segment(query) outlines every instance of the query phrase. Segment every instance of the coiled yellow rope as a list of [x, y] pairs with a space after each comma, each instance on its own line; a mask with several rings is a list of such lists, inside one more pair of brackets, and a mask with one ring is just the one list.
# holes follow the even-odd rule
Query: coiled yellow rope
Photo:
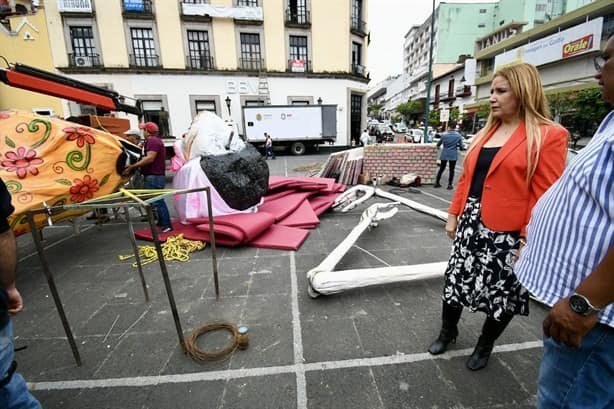
[[[189, 254], [193, 252], [201, 250], [205, 248], [205, 243], [200, 241], [188, 240], [183, 238], [183, 234], [178, 234], [180, 235], [168, 237], [165, 243], [162, 244], [162, 252], [164, 260], [169, 261], [173, 260], [185, 262], [189, 260]], [[147, 245], [142, 246], [138, 246], [139, 254], [142, 265], [157, 261], [158, 257], [155, 246]], [[127, 255], [119, 255], [120, 262], [133, 257], [134, 257], [134, 253]], [[137, 268], [137, 264], [135, 261], [132, 266]]]

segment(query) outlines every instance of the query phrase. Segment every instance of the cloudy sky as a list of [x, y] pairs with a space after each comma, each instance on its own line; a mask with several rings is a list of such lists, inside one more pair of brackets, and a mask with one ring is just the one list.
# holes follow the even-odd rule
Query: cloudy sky
[[[421, 24], [430, 16], [432, 9], [432, 0], [368, 0], [368, 23], [371, 34], [371, 43], [368, 48], [368, 67], [372, 80], [369, 85], [374, 85], [388, 76], [402, 73], [402, 52], [404, 36], [412, 25]], [[489, 3], [498, 2], [498, 0], [446, 0], [447, 3]], [[439, 0], [435, 0], [435, 7], [439, 5]]]

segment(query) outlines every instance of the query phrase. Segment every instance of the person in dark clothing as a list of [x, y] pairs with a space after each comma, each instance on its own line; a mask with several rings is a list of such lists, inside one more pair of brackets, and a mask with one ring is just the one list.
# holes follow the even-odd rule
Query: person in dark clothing
[[[143, 129], [145, 136], [144, 150], [146, 156], [136, 163], [126, 167], [125, 174], [129, 174], [137, 168], [141, 168], [141, 172], [144, 177], [144, 185], [145, 189], [164, 189], [166, 181], [165, 174], [165, 166], [166, 156], [164, 144], [158, 135], [158, 126], [152, 122], [147, 122], [139, 125], [139, 128]], [[165, 201], [162, 199], [155, 202], [158, 218], [158, 225], [162, 233], [171, 232], [172, 226], [169, 211]]]
[[440, 156], [440, 165], [434, 186], [436, 188], [441, 187], [440, 181], [447, 164], [449, 166], [449, 176], [447, 190], [453, 190], [453, 183], [455, 167], [458, 156], [458, 149], [464, 150], [464, 147], [461, 134], [454, 130], [449, 130], [448, 132], [444, 133], [437, 143], [437, 147], [444, 145], [443, 146]]
[[4, 183], [0, 178], [0, 408], [41, 409], [40, 404], [29, 392], [22, 376], [15, 372], [16, 364], [14, 360], [13, 330], [9, 315], [13, 315], [23, 310], [23, 300], [15, 284], [16, 277], [17, 251], [16, 241], [7, 219], [14, 211], [9, 193]]

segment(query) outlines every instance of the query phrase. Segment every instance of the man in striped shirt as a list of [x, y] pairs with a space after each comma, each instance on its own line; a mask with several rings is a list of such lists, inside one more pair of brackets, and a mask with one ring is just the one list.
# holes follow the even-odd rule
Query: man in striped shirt
[[[543, 195], [534, 208], [527, 231], [527, 240], [515, 269], [518, 279], [526, 288], [552, 308], [543, 323], [544, 339], [544, 352], [539, 375], [537, 396], [538, 408], [614, 408], [614, 109], [603, 121], [591, 141], [577, 156], [558, 181]], [[614, 36], [610, 36], [603, 53], [594, 59], [603, 99], [614, 105]]]

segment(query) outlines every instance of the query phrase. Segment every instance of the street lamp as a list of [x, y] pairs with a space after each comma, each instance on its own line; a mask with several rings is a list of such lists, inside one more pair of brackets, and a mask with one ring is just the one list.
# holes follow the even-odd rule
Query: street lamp
[[435, 7], [435, 0], [433, 0], [432, 3], [431, 26], [430, 29], [430, 39], [429, 62], [428, 78], [427, 87], [427, 93], [425, 107], [424, 134], [424, 135], [428, 135], [429, 114], [430, 94], [432, 79], [433, 50], [434, 34]]
[[231, 115], [231, 99], [228, 95], [225, 100], [229, 115], [229, 118]]

